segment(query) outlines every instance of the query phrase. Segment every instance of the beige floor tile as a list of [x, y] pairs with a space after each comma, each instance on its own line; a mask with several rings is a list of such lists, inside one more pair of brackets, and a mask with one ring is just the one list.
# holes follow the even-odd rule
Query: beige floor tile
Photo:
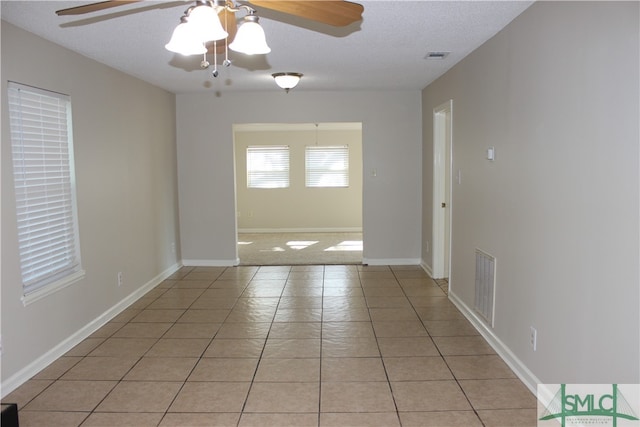
[[74, 412], [46, 411], [21, 411], [19, 414], [19, 423], [20, 427], [32, 427], [55, 426], [73, 427], [83, 425], [84, 427], [83, 421], [89, 416], [90, 412]]
[[341, 307], [330, 307], [328, 308], [324, 307], [322, 315], [322, 320], [325, 322], [366, 322], [370, 321], [370, 316], [369, 311], [366, 307], [358, 308], [353, 308], [346, 310]]
[[109, 338], [121, 328], [125, 325], [124, 323], [108, 322], [90, 335], [89, 338]]
[[430, 307], [422, 307], [416, 308], [416, 311], [421, 320], [425, 321], [436, 320], [465, 320], [464, 316], [461, 313], [455, 306], [432, 306]]
[[150, 381], [146, 382], [138, 381], [131, 381], [129, 382], [120, 382], [99, 405], [95, 411], [99, 412], [165, 412], [182, 386], [183, 382], [170, 382]]
[[275, 314], [275, 308], [268, 307], [266, 308], [234, 308], [229, 315], [226, 320], [227, 323], [236, 322], [244, 323], [251, 322], [272, 322]]
[[321, 412], [395, 412], [395, 407], [389, 384], [390, 383], [386, 382], [323, 382], [321, 392]]
[[279, 303], [278, 308], [322, 308], [323, 297], [307, 297], [303, 296], [301, 297], [282, 297]]
[[236, 303], [238, 299], [237, 297], [200, 297], [188, 308], [193, 309], [231, 309]]
[[417, 315], [413, 308], [370, 308], [369, 310], [372, 321], [376, 322], [393, 321], [417, 321], [419, 320]]
[[182, 280], [176, 281], [172, 287], [174, 289], [206, 289], [210, 287], [213, 282], [212, 280], [205, 280], [207, 279], [199, 280], [192, 280], [189, 278], [184, 278], [187, 280]]
[[387, 381], [384, 367], [380, 358], [336, 358], [326, 357], [322, 359], [322, 382], [353, 382], [376, 381]]
[[266, 338], [270, 329], [271, 323], [267, 322], [236, 323], [235, 323], [226, 322], [222, 326], [215, 337], [222, 338]]
[[92, 411], [116, 385], [116, 381], [56, 381], [31, 401], [31, 402], [22, 408], [26, 411], [59, 411], [63, 412], [80, 411]]
[[225, 339], [216, 337], [211, 343], [206, 350], [203, 357], [242, 358], [258, 358], [261, 356], [265, 343], [266, 339]]
[[94, 357], [140, 357], [150, 349], [153, 344], [158, 340], [154, 338], [109, 338], [102, 343], [89, 353], [89, 356]]
[[93, 338], [87, 338], [75, 346], [63, 356], [86, 356], [94, 350], [101, 344], [105, 341], [105, 338], [99, 337]]
[[210, 343], [210, 339], [206, 338], [160, 338], [145, 355], [145, 357], [200, 357]]
[[322, 357], [380, 357], [380, 353], [375, 338], [364, 338], [354, 337], [352, 338], [328, 338], [322, 340]]
[[394, 278], [362, 278], [361, 281], [361, 285], [363, 289], [370, 288], [377, 288], [381, 287], [401, 289], [399, 282]]
[[374, 331], [377, 337], [412, 337], [429, 336], [425, 328], [420, 321], [416, 320], [414, 321], [387, 321], [373, 322]]
[[125, 381], [155, 381], [184, 382], [187, 378], [198, 361], [198, 358], [166, 357], [161, 358], [157, 357], [143, 357], [127, 374], [124, 378]]
[[281, 308], [283, 309], [278, 309], [273, 320], [275, 322], [318, 322], [322, 320], [322, 309], [298, 308]]
[[401, 284], [405, 294], [409, 297], [414, 297], [418, 296], [423, 297], [433, 297], [446, 296], [442, 289], [437, 286], [429, 284], [427, 285], [415, 285]]
[[263, 358], [320, 358], [320, 339], [275, 339], [269, 338], [266, 343], [264, 349]]
[[254, 381], [257, 382], [318, 382], [320, 379], [320, 358], [299, 358], [297, 359], [261, 359]]
[[382, 426], [389, 427], [400, 427], [400, 423], [397, 414], [394, 412], [381, 412], [359, 413], [326, 413], [324, 412], [320, 414], [320, 427], [343, 427], [347, 426], [370, 427], [378, 427]]
[[82, 425], [82, 427], [108, 427], [121, 426], [154, 427], [159, 425], [164, 413], [119, 413], [93, 412]]
[[252, 413], [244, 413], [241, 417], [238, 427], [318, 427], [318, 415], [309, 413], [283, 413], [274, 414]]
[[361, 287], [325, 287], [323, 292], [323, 296], [327, 297], [338, 296], [364, 297], [364, 294]]
[[350, 310], [356, 308], [367, 308], [366, 299], [365, 297], [349, 296], [326, 296], [323, 298], [322, 307], [325, 309], [335, 309]]
[[403, 412], [430, 411], [471, 410], [471, 407], [461, 389], [455, 381], [451, 380], [443, 380], [439, 381], [417, 381], [391, 382], [391, 384], [398, 411]]
[[495, 352], [481, 336], [465, 336], [461, 337], [433, 337], [432, 339], [440, 351], [444, 356], [455, 355], [484, 355], [495, 354]]
[[220, 271], [196, 271], [191, 272], [184, 277], [181, 281], [191, 281], [211, 283], [219, 277], [222, 272]]
[[202, 309], [187, 309], [183, 314], [177, 321], [180, 323], [223, 323], [231, 311], [227, 309], [212, 309], [208, 310]]
[[85, 357], [62, 377], [63, 380], [92, 380], [96, 381], [105, 380], [121, 380], [127, 373], [138, 361], [139, 357], [135, 356], [133, 357]]
[[326, 277], [323, 282], [325, 288], [352, 288], [350, 287], [360, 288], [361, 286], [360, 280], [356, 277], [339, 277]]
[[180, 391], [167, 412], [186, 413], [215, 412], [241, 413], [251, 382], [187, 382]]
[[323, 296], [323, 289], [316, 287], [287, 287], [282, 291], [282, 296], [287, 297], [300, 297], [304, 296], [309, 297], [319, 297]]
[[320, 387], [319, 382], [301, 383], [302, 382], [268, 383], [254, 383], [251, 388], [244, 411], [245, 412], [270, 413], [317, 413], [319, 406], [319, 393]]
[[445, 380], [454, 378], [449, 369], [441, 357], [388, 357], [383, 359], [384, 364], [388, 375], [389, 381], [415, 381], [438, 380]]
[[249, 311], [258, 310], [272, 309], [273, 314], [279, 306], [280, 300], [279, 298], [262, 298], [239, 298], [233, 308], [235, 310], [240, 310], [244, 309]]
[[412, 307], [407, 297], [379, 297], [371, 296], [366, 298], [368, 308], [410, 308]]
[[479, 410], [478, 414], [486, 427], [535, 427], [537, 424], [537, 411], [534, 409], [507, 409], [503, 410]]
[[363, 290], [365, 297], [404, 297], [406, 296], [403, 290], [399, 286], [395, 287], [384, 287], [364, 286], [363, 284]]
[[75, 357], [77, 356], [69, 357], [63, 356], [58, 359], [34, 376], [33, 375], [32, 379], [48, 380], [55, 380], [59, 378], [63, 375], [70, 369], [83, 359], [82, 357]]
[[460, 384], [472, 405], [476, 410], [489, 409], [521, 409], [536, 408], [536, 398], [524, 385], [519, 379], [489, 379], [487, 380], [461, 380]]
[[374, 338], [375, 336], [371, 322], [328, 322], [324, 321], [322, 325], [322, 337], [327, 339], [342, 338]]
[[448, 365], [457, 379], [494, 379], [517, 378], [513, 372], [499, 356], [495, 355], [482, 355], [478, 356], [446, 356], [445, 360]]
[[317, 339], [321, 337], [321, 332], [322, 324], [319, 322], [279, 322], [273, 324], [269, 333], [269, 338], [315, 338]]
[[382, 357], [400, 357], [423, 356], [439, 356], [438, 350], [430, 337], [378, 337], [378, 343]]
[[166, 413], [158, 427], [209, 427], [213, 426], [220, 427], [237, 427], [240, 416], [240, 413]]
[[115, 338], [160, 338], [174, 323], [162, 323], [128, 323], [118, 330], [113, 336]]
[[55, 381], [51, 380], [30, 379], [2, 399], [2, 403], [16, 403], [18, 406], [18, 410], [20, 410], [24, 407], [44, 390], [51, 385]]
[[[130, 306], [130, 307], [126, 309], [114, 317], [110, 322], [119, 323], [126, 323], [128, 322], [135, 317], [140, 313], [142, 309], [135, 309]], [[148, 297], [144, 297], [142, 298], [146, 298]]]
[[175, 323], [163, 336], [163, 338], [193, 338], [211, 339], [217, 334], [222, 324], [218, 323]]
[[189, 375], [188, 381], [220, 381], [239, 382], [250, 381], [253, 379], [258, 363], [258, 359], [244, 358], [202, 358], [197, 364], [191, 375]]
[[451, 301], [444, 295], [435, 297], [417, 296], [409, 296], [408, 298], [411, 303], [416, 309], [422, 307], [445, 306], [455, 307]]
[[161, 309], [159, 310], [143, 310], [130, 321], [133, 322], [174, 322], [178, 320], [185, 310], [181, 309]]
[[430, 412], [400, 412], [399, 415], [403, 427], [482, 427], [483, 425], [477, 415], [472, 411], [434, 411]]
[[455, 320], [428, 320], [424, 322], [428, 332], [432, 336], [466, 336], [479, 335], [479, 333], [468, 320], [453, 319]]

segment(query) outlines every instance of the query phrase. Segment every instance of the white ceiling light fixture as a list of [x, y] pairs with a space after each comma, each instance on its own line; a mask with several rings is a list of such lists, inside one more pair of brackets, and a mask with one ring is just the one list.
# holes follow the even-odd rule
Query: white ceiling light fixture
[[[238, 5], [226, 0], [198, 0], [194, 6], [189, 7], [181, 18], [181, 22], [175, 29], [170, 41], [164, 46], [167, 50], [184, 55], [195, 55], [204, 54], [205, 58], [201, 63], [202, 68], [207, 68], [209, 64], [206, 60], [207, 48], [207, 43], [214, 42], [213, 56], [217, 55], [216, 42], [224, 40], [225, 60], [223, 64], [228, 67], [231, 63], [227, 57], [227, 47], [237, 52], [250, 55], [270, 53], [271, 49], [267, 45], [264, 31], [260, 25], [255, 10], [245, 4]], [[244, 18], [244, 22], [239, 28], [233, 42], [228, 44], [228, 22], [223, 26], [219, 14], [223, 12], [235, 13], [244, 10], [248, 13]], [[214, 78], [218, 76], [217, 69], [213, 73]], [[233, 18], [233, 24], [235, 29], [235, 18]], [[213, 64], [218, 64], [216, 59]]]
[[274, 78], [277, 85], [288, 93], [290, 89], [296, 87], [300, 80], [303, 74], [294, 72], [281, 72], [272, 74], [273, 79]]

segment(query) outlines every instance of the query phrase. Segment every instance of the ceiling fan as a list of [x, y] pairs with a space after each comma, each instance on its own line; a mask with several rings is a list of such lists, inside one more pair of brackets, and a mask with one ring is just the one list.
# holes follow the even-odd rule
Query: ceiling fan
[[[237, 33], [238, 24], [234, 13], [243, 8], [247, 9], [247, 16], [255, 16], [255, 10], [247, 5], [252, 5], [338, 27], [349, 25], [362, 19], [363, 6], [357, 3], [343, 0], [250, 0], [235, 4], [230, 0], [214, 0], [205, 1], [199, 0], [184, 14], [187, 15], [196, 6], [210, 6], [217, 12], [222, 26], [228, 36], [216, 42], [217, 53], [224, 51], [225, 46], [232, 43]], [[56, 11], [57, 16], [77, 15], [96, 12], [115, 7], [143, 1], [144, 0], [109, 0], [63, 9]], [[250, 21], [257, 21], [257, 17], [248, 19]], [[208, 46], [210, 51], [212, 46]]]

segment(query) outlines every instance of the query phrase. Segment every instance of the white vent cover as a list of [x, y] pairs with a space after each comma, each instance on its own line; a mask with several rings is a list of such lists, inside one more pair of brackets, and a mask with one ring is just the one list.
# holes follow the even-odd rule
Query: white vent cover
[[482, 250], [476, 249], [475, 293], [475, 303], [474, 307], [476, 311], [486, 322], [489, 326], [493, 327], [494, 319], [495, 277], [496, 259]]

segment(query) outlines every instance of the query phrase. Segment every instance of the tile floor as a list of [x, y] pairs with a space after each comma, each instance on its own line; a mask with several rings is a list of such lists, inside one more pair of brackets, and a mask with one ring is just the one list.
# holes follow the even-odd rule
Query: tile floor
[[536, 426], [536, 399], [445, 296], [444, 290], [417, 266], [342, 266], [284, 266], [217, 268], [183, 268], [3, 400], [19, 404], [20, 426], [433, 426]]

